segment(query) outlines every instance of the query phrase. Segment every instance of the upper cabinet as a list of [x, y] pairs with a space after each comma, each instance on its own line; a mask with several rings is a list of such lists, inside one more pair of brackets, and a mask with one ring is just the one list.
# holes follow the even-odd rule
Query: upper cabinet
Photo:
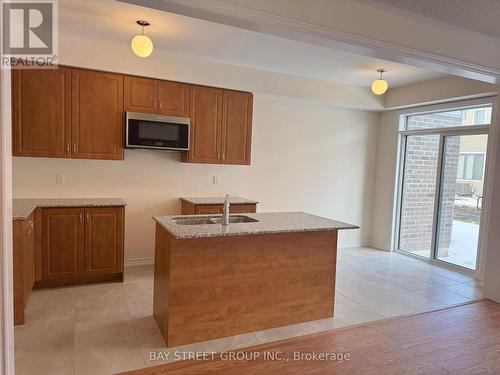
[[125, 111], [147, 113], [190, 118], [190, 150], [181, 154], [182, 161], [190, 163], [229, 164], [250, 165], [251, 154], [253, 97], [251, 93], [189, 84], [68, 67], [59, 67], [58, 69], [14, 70], [12, 83], [13, 111], [13, 156], [20, 156], [117, 160], [124, 160], [124, 125]]
[[191, 129], [190, 150], [183, 155], [183, 161], [193, 163], [231, 164], [250, 165], [253, 97], [251, 93], [200, 86], [191, 86]]
[[188, 152], [183, 154], [183, 161], [194, 163], [208, 163], [215, 164], [220, 163], [220, 139], [222, 120], [222, 96], [223, 90], [215, 88], [199, 86], [191, 86], [190, 115], [191, 122], [190, 125], [190, 148]]
[[157, 113], [158, 89], [158, 84], [156, 80], [152, 79], [129, 76], [125, 76], [124, 81], [124, 92], [125, 110], [132, 112], [153, 113]]
[[166, 115], [182, 117], [190, 117], [190, 85], [182, 83], [163, 81], [158, 81], [158, 113], [162, 115]]
[[13, 70], [12, 92], [13, 114], [13, 156], [30, 156], [67, 158], [71, 157], [71, 69], [67, 68], [57, 69], [23, 70]]
[[189, 117], [190, 100], [189, 93], [190, 85], [183, 83], [171, 82], [131, 76], [125, 76], [124, 87], [125, 111], [149, 113], [172, 116], [185, 117]]
[[72, 158], [121, 160], [124, 158], [123, 141], [124, 116], [123, 103], [123, 75], [98, 72], [86, 70], [73, 69], [72, 74], [72, 135], [73, 145]]
[[123, 123], [124, 119], [123, 102], [123, 75], [80, 69], [60, 67], [56, 69], [22, 70], [13, 70], [13, 156], [20, 156], [122, 160], [123, 156]]
[[250, 165], [251, 151], [252, 121], [253, 95], [249, 93], [227, 90], [223, 90], [223, 108], [221, 138], [221, 164], [237, 164]]

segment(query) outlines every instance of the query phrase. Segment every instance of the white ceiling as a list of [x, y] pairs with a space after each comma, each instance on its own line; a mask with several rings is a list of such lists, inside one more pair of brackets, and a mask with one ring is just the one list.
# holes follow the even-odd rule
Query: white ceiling
[[500, 0], [353, 0], [375, 6], [386, 6], [412, 13], [436, 20], [491, 36], [495, 38], [500, 38]]
[[371, 82], [377, 75], [376, 69], [383, 68], [388, 70], [385, 76], [392, 87], [442, 76], [442, 74], [406, 65], [340, 51], [210, 22], [128, 4], [112, 0], [59, 0], [59, 25], [61, 33], [80, 33], [97, 38], [108, 38], [121, 43], [129, 43], [132, 36], [141, 31], [135, 20], [144, 19], [151, 21], [151, 26], [145, 31], [153, 40], [157, 50], [204, 59], [270, 71], [361, 86], [370, 86]]

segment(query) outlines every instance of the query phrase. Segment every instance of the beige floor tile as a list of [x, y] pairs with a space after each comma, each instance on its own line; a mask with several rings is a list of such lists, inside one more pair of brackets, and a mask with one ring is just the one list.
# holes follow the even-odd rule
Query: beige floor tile
[[389, 295], [391, 296], [373, 294], [369, 297], [364, 296], [362, 297], [356, 297], [355, 300], [358, 304], [372, 312], [376, 312], [377, 314], [381, 315], [386, 318], [391, 317], [402, 315], [414, 314], [416, 311], [411, 307], [400, 302], [400, 300], [394, 295]]
[[347, 302], [336, 304], [335, 309], [335, 315], [341, 320], [345, 322], [349, 325], [362, 323], [368, 321], [383, 319], [384, 316], [363, 306], [358, 303], [353, 301], [354, 302]]
[[446, 305], [453, 305], [472, 301], [471, 299], [453, 292], [444, 288], [435, 287], [416, 292], [418, 293], [438, 301]]
[[456, 284], [456, 285], [444, 287], [447, 290], [471, 299], [478, 299], [482, 298], [483, 294], [482, 293], [482, 288], [481, 288], [477, 286], [465, 284]]
[[145, 365], [141, 350], [138, 348], [128, 348], [118, 347], [111, 350], [102, 350], [102, 348], [93, 350], [83, 350], [78, 352], [75, 357], [74, 364], [74, 375], [108, 375], [141, 368], [145, 367]]
[[300, 336], [308, 333], [301, 324], [293, 325], [281, 327], [274, 328], [266, 330], [256, 332], [255, 334], [260, 343], [282, 340], [287, 338]]
[[309, 334], [330, 330], [332, 329], [344, 327], [349, 324], [336, 316], [333, 317], [304, 323], [302, 323], [302, 328]]
[[130, 349], [130, 347], [139, 347], [137, 337], [133, 329], [130, 321], [109, 321], [84, 322], [75, 324], [75, 351], [88, 350], [92, 350], [101, 348], [107, 350], [113, 350], [122, 348], [126, 349]]
[[130, 320], [130, 314], [126, 303], [123, 297], [118, 296], [116, 297], [112, 297], [107, 300], [103, 300], [98, 303], [90, 302], [92, 301], [77, 302], [75, 308], [75, 319], [76, 323], [90, 322], [103, 321], [107, 321], [111, 320], [116, 321], [126, 321]]
[[428, 311], [445, 307], [446, 306], [444, 303], [414, 292], [409, 291], [409, 292], [391, 296], [394, 300], [400, 303], [408, 306], [412, 308], [417, 312]]
[[152, 315], [147, 315], [149, 316], [132, 317], [130, 321], [136, 336], [140, 341], [144, 338], [148, 338], [152, 336], [161, 336], [161, 334], [157, 324]]

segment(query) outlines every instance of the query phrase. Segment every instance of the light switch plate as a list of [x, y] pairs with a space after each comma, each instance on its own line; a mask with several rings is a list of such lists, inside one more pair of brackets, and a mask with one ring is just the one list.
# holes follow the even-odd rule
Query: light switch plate
[[220, 176], [215, 176], [214, 174], [212, 181], [214, 185], [220, 184], [221, 180]]

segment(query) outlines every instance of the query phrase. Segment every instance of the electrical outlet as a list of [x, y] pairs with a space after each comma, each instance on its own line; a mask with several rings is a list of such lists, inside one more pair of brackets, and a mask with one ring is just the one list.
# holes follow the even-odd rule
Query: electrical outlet
[[220, 184], [221, 180], [220, 176], [216, 176], [214, 175], [212, 179], [213, 184], [216, 185]]
[[65, 175], [63, 174], [56, 174], [56, 184], [60, 185], [64, 185], [65, 183]]

